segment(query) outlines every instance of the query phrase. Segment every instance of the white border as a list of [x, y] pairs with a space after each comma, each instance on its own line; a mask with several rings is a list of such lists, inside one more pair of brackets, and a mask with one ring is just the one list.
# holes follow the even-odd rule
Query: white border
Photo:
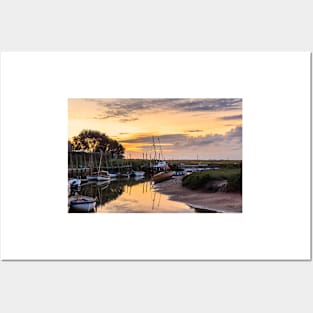
[[[193, 53], [143, 53], [1, 53], [1, 259], [247, 259], [310, 259], [310, 53]], [[66, 213], [67, 143], [67, 98], [113, 98], [117, 97], [160, 97], [243, 98], [243, 214], [113, 214], [75, 215]]]

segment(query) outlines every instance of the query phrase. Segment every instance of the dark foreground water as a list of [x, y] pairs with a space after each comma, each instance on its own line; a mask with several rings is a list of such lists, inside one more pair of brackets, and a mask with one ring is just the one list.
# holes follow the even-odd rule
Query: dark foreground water
[[148, 212], [150, 213], [165, 212], [171, 213], [176, 212], [181, 212], [192, 213], [193, 211], [189, 206], [181, 202], [169, 200], [168, 196], [160, 193], [154, 189], [152, 183], [148, 180], [143, 179], [139, 180], [131, 179], [125, 179], [123, 180], [111, 181], [110, 183], [102, 182], [95, 182], [84, 184], [81, 187], [79, 193], [81, 195], [93, 197], [97, 199], [96, 212], [99, 213], [126, 213], [131, 212], [135, 213]]

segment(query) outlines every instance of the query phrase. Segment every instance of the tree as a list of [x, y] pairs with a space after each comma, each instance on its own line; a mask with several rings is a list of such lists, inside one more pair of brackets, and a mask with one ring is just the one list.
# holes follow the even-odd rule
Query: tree
[[79, 135], [72, 138], [71, 142], [73, 146], [73, 150], [81, 150], [93, 152], [98, 152], [102, 151], [108, 154], [113, 158], [122, 158], [125, 151], [125, 148], [117, 141], [109, 137], [104, 133], [98, 131], [90, 130], [82, 130]]

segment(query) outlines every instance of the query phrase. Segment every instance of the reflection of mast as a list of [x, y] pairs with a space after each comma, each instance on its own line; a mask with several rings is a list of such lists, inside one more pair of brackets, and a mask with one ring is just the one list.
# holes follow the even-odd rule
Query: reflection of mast
[[145, 193], [147, 193], [147, 187], [149, 182], [148, 181], [144, 181], [142, 184], [143, 188], [142, 191], [143, 195]]
[[[153, 211], [155, 207], [155, 203], [157, 191], [156, 193], [155, 191], [153, 196], [152, 203], [152, 209]], [[159, 210], [161, 195], [161, 193], [158, 193], [159, 197], [158, 195], [158, 202], [157, 207]]]
[[154, 210], [154, 205], [156, 194], [156, 192], [154, 192], [152, 203], [152, 210]]
[[130, 185], [126, 184], [126, 193], [130, 195], [131, 195], [131, 193], [132, 185]]
[[96, 211], [98, 210], [97, 206], [101, 206], [99, 207], [102, 208], [102, 205], [105, 205], [105, 201], [103, 204], [103, 201], [102, 191], [109, 187], [109, 183], [106, 182], [102, 185], [101, 183], [98, 187], [96, 184], [96, 187], [98, 194], [99, 205], [96, 206]]
[[159, 193], [159, 195], [158, 208], [159, 208], [161, 196], [161, 193]]

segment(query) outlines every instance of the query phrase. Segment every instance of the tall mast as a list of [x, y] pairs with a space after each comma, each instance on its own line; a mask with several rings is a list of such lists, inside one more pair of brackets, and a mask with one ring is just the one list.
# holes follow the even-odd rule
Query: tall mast
[[164, 161], [164, 157], [162, 149], [160, 142], [159, 136], [158, 139], [161, 155], [162, 157], [163, 162]]
[[98, 172], [98, 176], [100, 172], [101, 161], [102, 159], [102, 151], [100, 148], [100, 158]]
[[157, 158], [157, 154], [156, 149], [154, 136], [152, 137], [153, 141], [154, 155], [154, 160], [158, 159]]

